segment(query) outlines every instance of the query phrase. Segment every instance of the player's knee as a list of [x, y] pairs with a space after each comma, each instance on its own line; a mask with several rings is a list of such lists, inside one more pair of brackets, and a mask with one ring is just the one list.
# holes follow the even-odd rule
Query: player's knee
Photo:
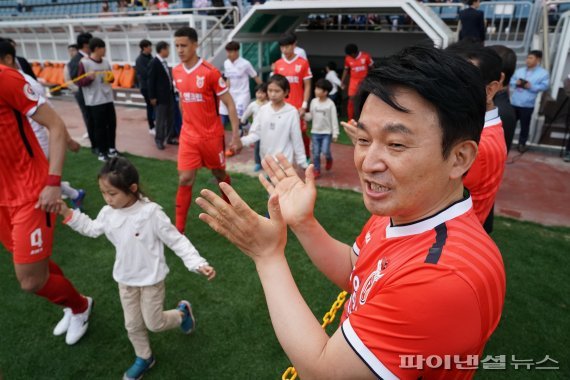
[[195, 175], [181, 174], [179, 176], [179, 185], [182, 186], [189, 186], [193, 185], [195, 177]]
[[19, 279], [20, 287], [23, 291], [31, 293], [35, 293], [42, 289], [45, 284], [46, 280], [43, 276], [25, 276]]
[[165, 324], [163, 320], [153, 320], [149, 321], [145, 321], [146, 327], [147, 327], [149, 331], [154, 332], [152, 333], [161, 332], [164, 328], [164, 326]]
[[213, 168], [212, 173], [219, 181], [224, 181], [227, 175], [226, 171], [222, 169], [214, 169]]

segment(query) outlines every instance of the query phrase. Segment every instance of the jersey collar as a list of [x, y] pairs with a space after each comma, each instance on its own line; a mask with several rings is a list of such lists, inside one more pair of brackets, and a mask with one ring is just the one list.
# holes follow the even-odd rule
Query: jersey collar
[[189, 69], [188, 70], [184, 64], [185, 63], [181, 63], [183, 68], [186, 73], [186, 74], [190, 74], [194, 71], [202, 64], [203, 60], [201, 57], [196, 64], [192, 67]]
[[497, 107], [495, 107], [495, 108], [485, 113], [485, 121], [484, 128], [495, 125], [499, 124], [501, 121]]
[[386, 238], [402, 237], [419, 234], [433, 229], [437, 226], [462, 215], [472, 209], [472, 200], [468, 191], [465, 191], [463, 199], [456, 202], [434, 215], [416, 222], [404, 225], [392, 226], [391, 222], [386, 228]]
[[285, 56], [282, 57], [283, 59], [287, 64], [291, 64], [292, 63], [299, 58], [299, 55], [296, 54], [290, 61], [285, 58]]

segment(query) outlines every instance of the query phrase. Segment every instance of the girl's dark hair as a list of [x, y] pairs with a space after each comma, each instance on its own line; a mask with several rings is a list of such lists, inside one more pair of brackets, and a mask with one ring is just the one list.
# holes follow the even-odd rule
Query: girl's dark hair
[[261, 91], [267, 94], [267, 90], [268, 84], [266, 83], [260, 83], [262, 84], [258, 84], [255, 88], [255, 92]]
[[419, 46], [413, 46], [405, 49], [394, 55], [381, 60], [377, 67], [370, 71], [368, 75], [361, 85], [358, 97], [358, 116], [367, 98], [371, 93], [396, 110], [407, 113], [411, 111], [398, 104], [393, 91], [398, 87], [404, 87], [415, 91], [436, 109], [442, 134], [442, 158], [447, 159], [454, 145], [462, 141], [473, 140], [478, 144], [483, 127], [486, 108], [486, 94], [484, 81], [479, 69], [459, 56], [433, 47]]
[[315, 84], [315, 88], [319, 88], [324, 91], [328, 93], [327, 94], [331, 92], [333, 87], [331, 83], [327, 80], [323, 78], [320, 78]]
[[[98, 179], [104, 179], [108, 181], [110, 185], [129, 195], [133, 194], [138, 200], [144, 195], [140, 188], [138, 171], [130, 161], [122, 157], [116, 157], [108, 160], [101, 169], [98, 175]], [[130, 188], [132, 184], [137, 184], [137, 191], [133, 192]]]
[[267, 83], [267, 85], [274, 83], [275, 84], [282, 88], [285, 93], [289, 93], [290, 91], [290, 86], [288, 81], [286, 77], [282, 75], [278, 74], [274, 74], [274, 75], [270, 77]]

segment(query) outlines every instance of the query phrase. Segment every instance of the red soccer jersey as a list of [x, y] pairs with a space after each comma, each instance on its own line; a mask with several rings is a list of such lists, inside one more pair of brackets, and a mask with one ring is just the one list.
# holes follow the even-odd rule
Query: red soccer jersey
[[182, 103], [183, 117], [183, 126], [180, 133], [189, 138], [197, 139], [210, 138], [224, 136], [224, 129], [218, 111], [218, 96], [222, 95], [228, 91], [226, 84], [220, 73], [213, 65], [200, 59], [195, 66], [189, 69], [185, 68], [182, 63], [174, 67], [172, 74], [174, 83], [180, 95], [180, 99]]
[[350, 70], [350, 77], [348, 93], [349, 96], [354, 96], [358, 91], [358, 87], [362, 80], [367, 76], [369, 68], [373, 63], [373, 61], [368, 53], [360, 51], [356, 58], [346, 55], [345, 60], [344, 67]]
[[[471, 198], [467, 197], [433, 216], [414, 223], [401, 226], [392, 226], [388, 217], [371, 216], [352, 248], [358, 257], [350, 278], [350, 300], [346, 303], [342, 321], [342, 332], [349, 345], [377, 376], [384, 379], [441, 379], [445, 378], [462, 379], [472, 378], [475, 370], [462, 369], [459, 360], [476, 359], [483, 352], [484, 346], [499, 322], [503, 306], [505, 293], [505, 276], [503, 263], [499, 250], [483, 229], [472, 210]], [[438, 366], [437, 359], [425, 360], [433, 355], [439, 356], [443, 362]]]
[[295, 56], [290, 62], [283, 57], [274, 63], [274, 73], [282, 75], [286, 77], [290, 85], [290, 92], [286, 102], [292, 105], [297, 109], [301, 108], [304, 100], [304, 80], [312, 78], [312, 73], [308, 61], [299, 56]]
[[485, 124], [481, 136], [476, 158], [468, 173], [463, 180], [464, 185], [470, 192], [473, 199], [473, 209], [482, 225], [488, 216], [493, 206], [504, 172], [507, 155], [505, 139], [501, 120], [498, 114], [498, 109], [496, 108], [486, 113]]
[[0, 140], [0, 206], [17, 206], [36, 201], [40, 192], [45, 186], [48, 173], [48, 162], [26, 117], [31, 116], [44, 101], [39, 94], [35, 93], [20, 73], [16, 70], [0, 65], [0, 125], [0, 132], [2, 136]]

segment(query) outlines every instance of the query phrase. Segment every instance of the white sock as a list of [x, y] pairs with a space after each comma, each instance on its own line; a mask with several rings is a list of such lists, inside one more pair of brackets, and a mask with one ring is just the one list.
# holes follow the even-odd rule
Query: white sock
[[62, 193], [68, 197], [70, 199], [76, 199], [79, 195], [79, 191], [74, 188], [70, 186], [68, 182], [62, 182], [61, 185], [61, 189]]

